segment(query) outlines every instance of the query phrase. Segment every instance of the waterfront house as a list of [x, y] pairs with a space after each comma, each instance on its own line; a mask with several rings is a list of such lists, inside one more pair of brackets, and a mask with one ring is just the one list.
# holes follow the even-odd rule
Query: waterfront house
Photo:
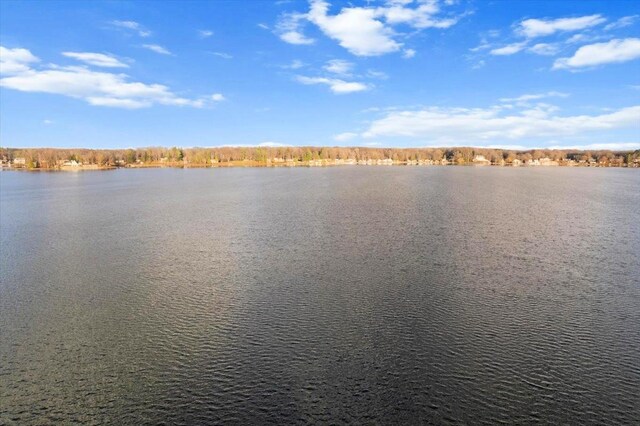
[[472, 163], [475, 165], [483, 166], [492, 164], [491, 163], [491, 162], [482, 155], [477, 155], [473, 158]]
[[13, 159], [13, 167], [20, 168], [26, 167], [26, 159], [23, 157], [18, 157]]
[[550, 159], [551, 158], [546, 157], [540, 159], [539, 162], [541, 166], [558, 166], [559, 164], [558, 162]]
[[522, 162], [520, 159], [513, 159], [511, 163], [512, 166], [515, 167], [521, 166]]

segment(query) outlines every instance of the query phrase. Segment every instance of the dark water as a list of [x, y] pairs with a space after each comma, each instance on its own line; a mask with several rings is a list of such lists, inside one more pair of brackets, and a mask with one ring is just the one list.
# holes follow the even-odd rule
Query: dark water
[[640, 411], [640, 172], [622, 169], [523, 169], [442, 167], [347, 167], [323, 169], [122, 170], [109, 172], [0, 174], [1, 247], [0, 318], [0, 423], [224, 424], [305, 423], [638, 424]]

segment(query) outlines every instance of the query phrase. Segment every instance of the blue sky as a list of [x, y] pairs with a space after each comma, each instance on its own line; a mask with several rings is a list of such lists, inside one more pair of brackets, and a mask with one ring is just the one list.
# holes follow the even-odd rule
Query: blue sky
[[0, 145], [15, 147], [69, 147], [114, 148], [152, 146], [289, 145], [329, 145], [411, 147], [437, 146], [562, 147], [627, 149], [640, 147], [640, 1], [482, 1], [414, 0], [348, 2], [328, 1], [151, 1], [64, 1], [1, 1], [0, 6]]

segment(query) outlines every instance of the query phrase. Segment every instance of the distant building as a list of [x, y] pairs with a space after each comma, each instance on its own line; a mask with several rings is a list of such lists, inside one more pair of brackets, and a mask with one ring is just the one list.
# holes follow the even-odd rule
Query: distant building
[[69, 161], [65, 161], [62, 165], [65, 167], [78, 167], [82, 164], [74, 160], [67, 160]]
[[472, 163], [475, 165], [481, 165], [479, 166], [489, 165], [492, 163], [482, 155], [477, 155], [473, 158]]
[[534, 160], [532, 159], [530, 159], [526, 161], [526, 165], [529, 166], [540, 166], [540, 161], [538, 159]]
[[550, 159], [551, 158], [546, 157], [540, 159], [539, 162], [541, 166], [558, 166], [559, 164], [558, 162]]
[[522, 162], [520, 159], [514, 159], [513, 161], [512, 159], [511, 165], [515, 167], [521, 166]]
[[26, 159], [23, 157], [16, 157], [18, 158], [14, 158], [13, 163], [12, 163], [14, 167], [19, 167], [17, 168], [25, 167], [26, 165]]

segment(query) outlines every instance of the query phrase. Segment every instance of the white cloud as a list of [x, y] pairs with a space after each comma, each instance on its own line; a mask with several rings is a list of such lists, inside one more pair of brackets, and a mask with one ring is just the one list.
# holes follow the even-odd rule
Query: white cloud
[[314, 39], [306, 37], [302, 32], [302, 24], [306, 19], [306, 15], [298, 13], [290, 13], [284, 15], [282, 19], [278, 23], [275, 31], [282, 40], [290, 44], [299, 45], [308, 45], [316, 43]]
[[132, 21], [115, 20], [111, 21], [111, 25], [116, 27], [136, 31], [140, 37], [149, 37], [152, 33], [146, 29], [140, 24], [138, 22]]
[[5, 75], [18, 74], [29, 70], [32, 63], [40, 62], [38, 57], [34, 56], [28, 49], [17, 48], [11, 49], [0, 46], [0, 73]]
[[301, 33], [296, 31], [290, 31], [280, 34], [280, 38], [284, 41], [291, 44], [300, 45], [309, 45], [315, 43], [315, 39], [308, 38]]
[[621, 18], [616, 21], [609, 24], [604, 27], [604, 30], [607, 31], [622, 28], [633, 25], [638, 18], [640, 18], [640, 15], [632, 15], [630, 16], [626, 16]]
[[200, 38], [208, 38], [212, 36], [214, 34], [213, 31], [209, 30], [198, 30], [198, 34]]
[[272, 141], [267, 141], [259, 144], [257, 145], [260, 147], [288, 147], [292, 145], [290, 145]]
[[46, 125], [50, 125], [54, 123], [54, 121], [48, 119], [44, 119], [42, 123]]
[[533, 100], [535, 100], [552, 97], [560, 97], [564, 98], [570, 96], [566, 93], [554, 91], [550, 91], [550, 92], [534, 94], [528, 94], [522, 95], [518, 97], [512, 98], [502, 98], [498, 100], [501, 102], [507, 102], [505, 103], [514, 102], [527, 102]]
[[[83, 100], [92, 105], [134, 109], [158, 105], [202, 107], [210, 103], [212, 99], [203, 98], [191, 99], [182, 97], [174, 93], [166, 86], [159, 84], [149, 84], [133, 81], [125, 74], [91, 70], [81, 66], [75, 66], [63, 67], [51, 64], [41, 69], [32, 68], [30, 64], [36, 62], [37, 58], [25, 49], [8, 49], [0, 47], [2, 54], [2, 76], [0, 80], [0, 87], [26, 92], [56, 94]], [[5, 67], [6, 62], [9, 66]]]
[[167, 55], [171, 55], [172, 53], [167, 49], [159, 45], [155, 44], [143, 44], [142, 47], [160, 54]]
[[348, 82], [344, 80], [320, 77], [297, 76], [296, 80], [301, 83], [307, 85], [324, 84], [329, 86], [331, 91], [337, 94], [343, 94], [364, 91], [369, 89], [369, 86], [363, 83], [357, 82]]
[[72, 58], [85, 63], [96, 66], [110, 68], [115, 68], [119, 67], [124, 68], [128, 68], [128, 65], [120, 61], [116, 58], [107, 54], [87, 52], [63, 52], [62, 55], [68, 57]]
[[[440, 4], [434, 0], [425, 0], [417, 2], [396, 0], [387, 2], [384, 6], [376, 7], [361, 7], [351, 6], [342, 8], [335, 14], [330, 13], [330, 4], [323, 0], [310, 0], [310, 10], [306, 13], [293, 13], [284, 15], [278, 24], [277, 32], [284, 41], [295, 44], [311, 44], [313, 40], [306, 37], [302, 32], [304, 24], [309, 22], [315, 25], [328, 37], [336, 41], [344, 48], [356, 56], [377, 56], [401, 50], [404, 45], [396, 40], [400, 35], [393, 27], [399, 25], [408, 26], [416, 30], [421, 30], [427, 28], [447, 28], [453, 25], [458, 21], [458, 17], [437, 18], [436, 15], [440, 13]], [[405, 49], [406, 58], [413, 56], [412, 49]]]
[[88, 103], [95, 106], [99, 106], [114, 107], [128, 109], [135, 109], [147, 107], [152, 104], [146, 100], [142, 99], [120, 98], [105, 97], [95, 96], [90, 96], [85, 99]]
[[408, 59], [415, 57], [416, 53], [417, 52], [413, 49], [404, 49], [403, 54], [403, 58]]
[[559, 44], [555, 43], [539, 43], [527, 48], [529, 52], [545, 56], [553, 56], [557, 54], [560, 50]]
[[331, 73], [342, 75], [349, 75], [353, 68], [355, 64], [345, 60], [335, 59], [327, 62], [323, 67], [323, 69]]
[[349, 132], [345, 132], [334, 136], [333, 140], [340, 142], [344, 142], [355, 139], [358, 135], [357, 133]]
[[588, 150], [609, 150], [616, 151], [633, 150], [640, 149], [640, 142], [619, 142], [615, 143], [600, 143], [580, 145], [562, 146], [551, 146], [547, 149], [560, 149], [565, 150], [570, 149], [587, 151]]
[[498, 48], [492, 49], [489, 53], [493, 55], [497, 55], [501, 56], [510, 55], [517, 53], [524, 49], [526, 46], [526, 42], [517, 42], [519, 43], [514, 43]]
[[226, 100], [226, 99], [223, 95], [219, 93], [214, 93], [216, 94], [211, 95], [211, 99], [216, 102], [218, 102]]
[[218, 147], [291, 147], [292, 145], [282, 143], [273, 141], [265, 141], [267, 142], [257, 143], [259, 144], [254, 143], [244, 144], [230, 144], [218, 145]]
[[592, 135], [598, 131], [610, 131], [614, 129], [636, 129], [640, 131], [640, 123], [638, 119], [640, 112], [640, 106], [632, 106], [601, 115], [587, 115], [565, 116], [558, 115], [556, 107], [544, 104], [538, 104], [534, 106], [524, 106], [517, 109], [506, 109], [499, 105], [486, 108], [451, 108], [429, 107], [416, 110], [393, 111], [387, 112], [385, 116], [372, 122], [362, 136], [366, 138], [391, 137], [428, 138], [435, 142], [454, 144], [474, 144], [478, 141], [513, 140], [523, 140], [544, 137], [554, 137], [584, 134]]
[[321, 0], [313, 0], [308, 15], [309, 20], [320, 28], [325, 35], [338, 41], [341, 46], [357, 56], [376, 56], [399, 50], [403, 46], [393, 39], [394, 31], [377, 19], [379, 13], [374, 8], [353, 7], [343, 8], [338, 15], [328, 15], [329, 4]]
[[256, 25], [260, 28], [265, 29], [263, 30], [268, 30], [270, 29], [269, 26], [263, 23], [259, 23]]
[[388, 3], [388, 7], [377, 8], [378, 13], [384, 16], [387, 23], [392, 25], [397, 24], [407, 24], [419, 29], [428, 28], [448, 28], [458, 22], [456, 18], [452, 18], [438, 19], [433, 17], [441, 11], [437, 1], [428, 1], [418, 2], [415, 8], [405, 7], [412, 3], [411, 1], [403, 2], [394, 1]]
[[640, 58], [640, 39], [636, 38], [629, 38], [625, 39], [615, 39], [602, 43], [597, 43], [580, 47], [571, 58], [560, 58], [555, 61], [552, 69], [574, 69], [595, 66], [610, 63], [618, 63], [625, 62]]
[[553, 34], [557, 32], [576, 31], [595, 26], [605, 22], [605, 18], [598, 14], [573, 18], [563, 18], [547, 20], [541, 19], [528, 19], [521, 21], [516, 31], [528, 38], [532, 38], [546, 36]]

